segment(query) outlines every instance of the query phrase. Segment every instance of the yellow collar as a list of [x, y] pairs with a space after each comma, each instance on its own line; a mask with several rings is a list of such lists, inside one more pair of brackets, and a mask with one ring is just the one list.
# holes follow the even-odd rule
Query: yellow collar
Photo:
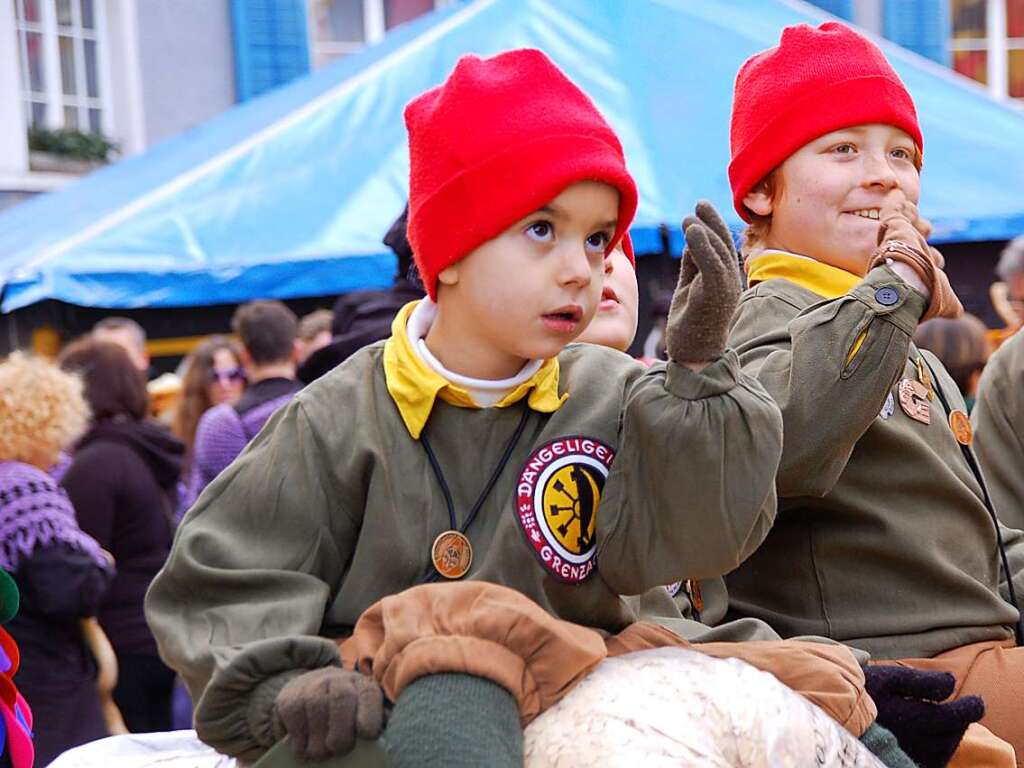
[[[414, 301], [403, 307], [393, 321], [391, 337], [385, 343], [383, 361], [387, 388], [399, 411], [406, 427], [413, 439], [418, 439], [429, 417], [437, 397], [452, 405], [468, 408], [480, 408], [467, 390], [448, 381], [424, 362], [414, 349], [407, 330], [409, 317], [418, 302]], [[550, 413], [558, 410], [568, 397], [568, 392], [559, 396], [559, 365], [557, 357], [545, 361], [532, 377], [519, 385], [494, 406], [507, 407], [528, 396], [528, 406], [537, 412]]]
[[751, 260], [748, 266], [748, 281], [750, 285], [775, 278], [785, 279], [826, 299], [833, 299], [848, 293], [862, 278], [854, 274], [813, 259], [780, 251], [768, 250]]

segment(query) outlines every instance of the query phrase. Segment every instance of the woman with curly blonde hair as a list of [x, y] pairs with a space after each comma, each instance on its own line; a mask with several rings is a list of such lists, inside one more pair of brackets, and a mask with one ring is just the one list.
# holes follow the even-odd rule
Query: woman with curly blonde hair
[[35, 764], [46, 765], [67, 748], [108, 735], [95, 686], [96, 665], [83, 637], [80, 624], [82, 618], [94, 616], [113, 575], [112, 562], [95, 541], [80, 530], [68, 496], [46, 472], [88, 425], [89, 415], [80, 380], [43, 359], [15, 353], [0, 363], [0, 566], [13, 576], [21, 595], [19, 614], [6, 626], [21, 650], [21, 665], [14, 681], [34, 712]]

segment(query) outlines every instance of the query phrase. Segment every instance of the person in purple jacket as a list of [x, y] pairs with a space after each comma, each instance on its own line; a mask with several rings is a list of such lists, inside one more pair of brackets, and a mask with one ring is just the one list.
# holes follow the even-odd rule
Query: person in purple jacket
[[197, 428], [188, 494], [188, 504], [193, 503], [209, 483], [237, 457], [275, 411], [289, 401], [303, 386], [295, 374], [299, 354], [298, 335], [298, 320], [295, 314], [280, 301], [255, 301], [239, 306], [232, 319], [232, 328], [242, 342], [241, 358], [248, 378], [248, 388], [235, 405], [222, 404], [209, 409], [201, 418]]

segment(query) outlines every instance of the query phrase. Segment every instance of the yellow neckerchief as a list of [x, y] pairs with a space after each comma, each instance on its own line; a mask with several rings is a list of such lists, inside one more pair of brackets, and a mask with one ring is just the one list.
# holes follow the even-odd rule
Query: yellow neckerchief
[[[408, 335], [407, 324], [417, 301], [413, 301], [403, 307], [393, 321], [391, 337], [385, 343], [383, 361], [387, 388], [398, 408], [406, 427], [413, 439], [418, 439], [428, 419], [437, 397], [457, 407], [480, 408], [467, 390], [450, 382], [426, 364], [416, 352]], [[568, 397], [568, 393], [559, 395], [559, 363], [556, 357], [545, 361], [532, 377], [519, 385], [493, 407], [507, 407], [528, 396], [528, 406], [537, 412], [550, 413], [558, 410]]]
[[748, 281], [750, 285], [775, 278], [785, 279], [826, 299], [834, 299], [847, 293], [864, 278], [841, 269], [810, 258], [775, 250], [766, 250], [750, 261], [748, 267]]

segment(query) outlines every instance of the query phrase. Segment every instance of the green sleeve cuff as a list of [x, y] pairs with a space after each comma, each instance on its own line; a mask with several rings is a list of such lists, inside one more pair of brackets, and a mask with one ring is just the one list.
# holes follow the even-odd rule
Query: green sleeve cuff
[[341, 658], [336, 644], [327, 638], [299, 636], [268, 639], [251, 643], [217, 670], [197, 703], [195, 715], [197, 737], [220, 752], [247, 762], [257, 759], [275, 740], [273, 729], [273, 709], [276, 696], [287, 683], [304, 672], [328, 666], [341, 666]]
[[666, 363], [666, 389], [676, 397], [686, 400], [698, 400], [721, 395], [733, 389], [740, 382], [741, 368], [737, 354], [731, 349], [727, 349], [722, 355], [698, 372], [670, 361]]
[[928, 300], [899, 277], [890, 267], [883, 265], [872, 270], [851, 292], [852, 296], [868, 306], [876, 316], [884, 317], [906, 333], [912, 336], [928, 305]]

